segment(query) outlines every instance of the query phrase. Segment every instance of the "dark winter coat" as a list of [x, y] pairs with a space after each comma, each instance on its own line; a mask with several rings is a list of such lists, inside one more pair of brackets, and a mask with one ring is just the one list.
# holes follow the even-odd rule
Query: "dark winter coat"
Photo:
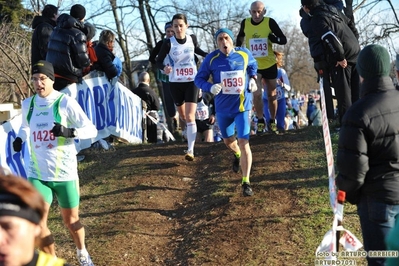
[[324, 47], [321, 38], [318, 37], [311, 29], [311, 18], [301, 7], [300, 11], [300, 15], [302, 18], [300, 22], [300, 26], [303, 33], [308, 39], [310, 54], [311, 56], [314, 60], [314, 62], [318, 62], [323, 60], [327, 61], [324, 50]]
[[359, 202], [361, 196], [365, 196], [390, 204], [399, 204], [399, 96], [399, 92], [394, 87], [389, 77], [385, 77], [366, 80], [361, 84], [361, 98], [349, 108], [343, 118], [339, 138], [337, 158], [337, 166], [339, 173], [336, 179], [338, 189], [346, 191], [346, 198], [349, 202], [354, 204]]
[[155, 91], [150, 88], [150, 86], [144, 83], [140, 83], [137, 88], [133, 89], [132, 92], [137, 95], [145, 102], [147, 106], [147, 110], [153, 110], [157, 111], [160, 109], [160, 105], [159, 98]]
[[32, 65], [40, 60], [45, 60], [47, 52], [47, 47], [49, 40], [51, 34], [52, 34], [53, 30], [56, 25], [56, 21], [53, 20], [47, 17], [41, 16], [35, 16], [32, 23], [32, 27], [33, 31], [31, 43], [31, 63]]
[[[337, 61], [347, 60], [347, 62], [355, 64], [357, 60], [357, 56], [360, 51], [360, 46], [358, 40], [359, 35], [355, 26], [343, 13], [337, 10], [334, 6], [322, 4], [313, 8], [310, 12], [311, 17], [310, 21], [309, 38], [309, 42], [321, 40], [324, 47], [326, 57], [330, 64], [335, 65]], [[312, 45], [310, 42], [309, 46], [312, 50]]]
[[115, 56], [111, 51], [105, 44], [101, 43], [97, 43], [94, 48], [97, 57], [97, 61], [94, 65], [94, 69], [99, 71], [103, 71], [107, 77], [108, 79], [112, 79], [118, 75], [118, 70], [114, 64], [113, 61], [115, 57]]
[[83, 23], [82, 23], [71, 16], [67, 14], [61, 14], [57, 20], [57, 25], [50, 37], [46, 59], [53, 64], [55, 74], [61, 76], [74, 82], [78, 82], [82, 75], [82, 69], [90, 65], [90, 60], [87, 51], [86, 36], [82, 30], [83, 28]]

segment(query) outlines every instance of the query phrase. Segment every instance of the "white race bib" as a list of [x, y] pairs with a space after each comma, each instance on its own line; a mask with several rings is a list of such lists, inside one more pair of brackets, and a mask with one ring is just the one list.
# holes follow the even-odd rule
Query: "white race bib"
[[245, 83], [244, 85], [245, 80], [244, 75], [244, 71], [242, 70], [237, 70], [235, 71], [222, 71], [220, 75], [221, 75], [222, 90], [223, 94], [241, 94], [241, 93], [245, 88]]
[[249, 49], [254, 57], [256, 58], [260, 57], [264, 57], [268, 56], [268, 38], [251, 38], [253, 39], [249, 39]]
[[188, 65], [179, 66], [175, 66], [173, 70], [174, 72], [175, 79], [178, 81], [190, 81], [194, 80], [195, 76], [197, 72], [194, 66], [187, 64]]
[[285, 94], [284, 96], [285, 92], [284, 94], [284, 88], [279, 85], [277, 85], [276, 92], [277, 95], [276, 96], [277, 100], [279, 100], [283, 98], [284, 98]]

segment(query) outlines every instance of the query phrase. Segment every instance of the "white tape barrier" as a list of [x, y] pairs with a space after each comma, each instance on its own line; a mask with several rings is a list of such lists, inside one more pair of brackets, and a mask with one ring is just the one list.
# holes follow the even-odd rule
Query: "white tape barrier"
[[148, 113], [145, 113], [148, 118], [150, 118], [150, 120], [154, 123], [158, 125], [159, 124], [166, 133], [169, 138], [173, 141], [177, 141], [176, 140], [173, 135], [166, 127], [164, 124], [165, 123], [159, 123], [159, 120], [158, 120], [148, 114], [151, 112], [146, 112]]
[[[337, 246], [339, 243], [343, 246], [345, 250], [356, 251], [364, 245], [350, 232], [341, 226], [338, 226], [338, 220], [342, 220], [344, 211], [337, 208], [337, 194], [335, 180], [335, 173], [333, 153], [328, 121], [326, 110], [325, 97], [323, 86], [323, 79], [321, 78], [319, 82], [320, 86], [322, 116], [323, 134], [325, 145], [327, 162], [328, 164], [329, 188], [329, 194], [330, 202], [334, 215], [333, 225], [331, 230], [326, 233], [316, 251], [316, 256], [320, 256], [324, 251], [326, 255], [326, 259], [336, 259]], [[336, 243], [337, 235], [337, 231], [342, 231], [344, 232], [340, 238], [338, 243]]]

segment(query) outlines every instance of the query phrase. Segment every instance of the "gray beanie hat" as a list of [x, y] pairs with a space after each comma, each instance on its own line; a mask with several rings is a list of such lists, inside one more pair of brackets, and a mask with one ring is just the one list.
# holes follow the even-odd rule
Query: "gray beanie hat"
[[359, 75], [365, 79], [369, 79], [375, 77], [389, 76], [391, 65], [390, 56], [387, 50], [383, 46], [372, 44], [365, 47], [361, 51], [358, 56], [356, 68], [357, 68]]

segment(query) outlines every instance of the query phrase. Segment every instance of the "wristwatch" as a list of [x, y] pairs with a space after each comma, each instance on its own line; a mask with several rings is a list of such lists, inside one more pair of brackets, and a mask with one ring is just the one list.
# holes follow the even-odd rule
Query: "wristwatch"
[[78, 133], [76, 129], [74, 128], [72, 128], [71, 131], [72, 138], [74, 138], [78, 137]]

